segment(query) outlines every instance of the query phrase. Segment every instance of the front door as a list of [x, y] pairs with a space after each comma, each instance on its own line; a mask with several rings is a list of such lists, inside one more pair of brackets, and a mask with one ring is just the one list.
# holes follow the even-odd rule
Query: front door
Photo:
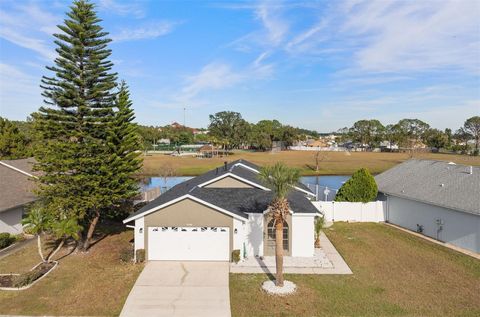
[[[269, 256], [274, 256], [275, 254], [276, 237], [275, 230], [275, 220], [271, 219], [267, 224], [266, 232], [264, 240], [264, 255]], [[284, 221], [283, 226], [283, 247], [284, 255], [290, 255], [289, 244], [289, 228], [288, 223]]]

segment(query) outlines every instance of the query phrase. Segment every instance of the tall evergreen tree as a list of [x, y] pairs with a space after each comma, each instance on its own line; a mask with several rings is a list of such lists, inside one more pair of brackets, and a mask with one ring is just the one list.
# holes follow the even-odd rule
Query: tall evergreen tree
[[0, 118], [0, 158], [7, 159], [16, 159], [26, 157], [30, 154], [27, 148], [27, 142], [25, 137], [23, 133], [21, 133], [16, 125], [10, 121], [1, 117]]
[[[135, 118], [129, 91], [128, 87], [124, 81], [121, 82], [115, 105], [117, 109], [115, 113], [109, 134], [108, 142], [111, 153], [109, 165], [113, 175], [112, 176], [110, 185], [114, 196], [120, 207], [124, 205], [120, 204], [128, 199], [133, 197], [138, 194], [138, 181], [131, 176], [140, 170], [142, 163], [140, 156], [142, 147], [137, 125], [133, 121]], [[114, 217], [118, 212], [118, 207], [110, 209], [115, 212]]]
[[96, 226], [102, 213], [117, 202], [118, 197], [111, 183], [113, 172], [109, 165], [111, 161], [111, 150], [108, 143], [111, 127], [115, 119], [114, 109], [116, 97], [114, 90], [117, 75], [111, 71], [113, 65], [108, 59], [111, 54], [108, 44], [111, 40], [106, 37], [108, 33], [99, 25], [100, 21], [94, 10], [94, 5], [84, 0], [76, 0], [72, 5], [63, 24], [57, 27], [63, 32], [54, 35], [58, 56], [54, 62], [55, 66], [46, 68], [54, 74], [43, 77], [41, 85], [45, 103], [34, 116], [36, 129], [40, 136], [41, 142], [35, 155], [38, 163], [35, 168], [43, 172], [39, 179], [39, 195], [48, 204], [53, 204], [72, 218], [76, 217], [87, 231], [83, 236], [83, 247], [88, 248]]

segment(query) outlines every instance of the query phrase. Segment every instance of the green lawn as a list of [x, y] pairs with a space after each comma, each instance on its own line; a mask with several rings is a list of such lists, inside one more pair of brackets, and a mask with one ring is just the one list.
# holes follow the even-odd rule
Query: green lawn
[[332, 228], [324, 230], [354, 272], [350, 276], [330, 275], [287, 275], [286, 279], [296, 282], [299, 291], [294, 295], [287, 297], [273, 297], [265, 294], [260, 288], [261, 283], [268, 278], [262, 274], [230, 274], [231, 303], [233, 316], [416, 316], [480, 316], [480, 261], [427, 241], [383, 224], [337, 223]]
[[[58, 267], [47, 276], [29, 289], [21, 291], [0, 291], [0, 314], [31, 315], [62, 315], [117, 316], [120, 312], [126, 298], [143, 266], [123, 263], [119, 260], [120, 251], [129, 245], [129, 241], [133, 238], [133, 231], [114, 231], [92, 247], [88, 253], [71, 254], [60, 260]], [[35, 242], [0, 261], [0, 273], [18, 273], [27, 271], [34, 265], [40, 261]]]

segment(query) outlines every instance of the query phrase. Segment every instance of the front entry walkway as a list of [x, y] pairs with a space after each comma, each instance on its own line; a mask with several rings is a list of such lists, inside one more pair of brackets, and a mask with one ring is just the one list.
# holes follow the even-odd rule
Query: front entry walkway
[[132, 289], [126, 301], [120, 316], [126, 317], [171, 316], [230, 316], [229, 281], [229, 262], [188, 262], [166, 261], [150, 261], [146, 265]]
[[[313, 257], [296, 257], [284, 256], [284, 273], [291, 274], [352, 274], [352, 271], [327, 237], [322, 231], [320, 237], [321, 249], [315, 249], [315, 253]], [[231, 273], [263, 273], [272, 274], [276, 271], [275, 256], [266, 256], [262, 258], [256, 257], [250, 257], [236, 264], [232, 262], [230, 270]]]

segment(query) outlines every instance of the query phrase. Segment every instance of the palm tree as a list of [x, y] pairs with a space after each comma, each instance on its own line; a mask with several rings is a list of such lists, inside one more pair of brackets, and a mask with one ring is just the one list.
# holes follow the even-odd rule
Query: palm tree
[[319, 216], [315, 217], [314, 227], [315, 231], [315, 242], [314, 244], [315, 248], [320, 248], [320, 235], [321, 231], [323, 228], [325, 223], [325, 219], [324, 216]]
[[67, 238], [72, 237], [76, 240], [80, 239], [79, 238], [79, 233], [82, 229], [75, 218], [67, 218], [56, 222], [52, 223], [51, 230], [57, 240], [60, 239], [60, 242], [56, 248], [51, 253], [45, 261], [50, 262], [55, 254], [61, 249], [65, 242]]
[[26, 232], [37, 235], [37, 242], [38, 252], [42, 260], [42, 262], [46, 262], [45, 258], [43, 254], [42, 247], [41, 235], [49, 229], [51, 222], [51, 217], [42, 206], [37, 204], [32, 206], [27, 215], [21, 222], [25, 228]]
[[283, 272], [283, 225], [286, 220], [290, 210], [287, 196], [290, 191], [298, 182], [300, 178], [300, 173], [298, 169], [290, 168], [281, 163], [277, 163], [272, 166], [266, 166], [261, 169], [259, 176], [262, 181], [273, 191], [274, 195], [273, 199], [269, 206], [269, 216], [274, 219], [275, 227], [275, 245], [276, 267], [276, 285], [282, 287], [284, 283]]

